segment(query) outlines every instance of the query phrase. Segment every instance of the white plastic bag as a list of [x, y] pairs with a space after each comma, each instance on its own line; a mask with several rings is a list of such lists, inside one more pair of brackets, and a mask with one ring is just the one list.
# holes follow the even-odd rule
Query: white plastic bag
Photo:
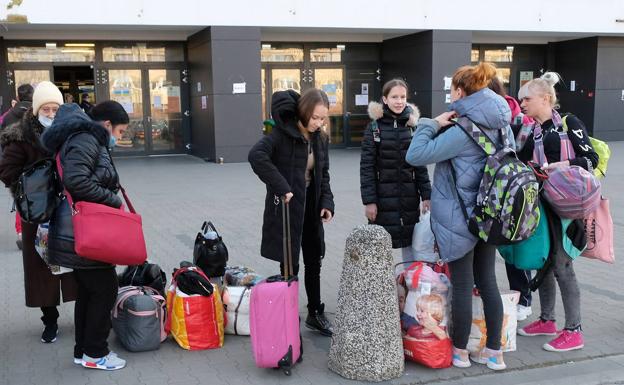
[[74, 271], [72, 269], [56, 265], [50, 264], [48, 258], [48, 237], [49, 223], [39, 224], [37, 231], [35, 242], [35, 248], [38, 253], [42, 259], [46, 264], [50, 270], [53, 275], [58, 275]]
[[420, 220], [414, 227], [411, 247], [413, 252], [414, 260], [432, 263], [436, 262], [440, 259], [438, 254], [435, 250], [435, 238], [431, 229], [430, 218], [430, 212], [428, 211], [420, 216]]

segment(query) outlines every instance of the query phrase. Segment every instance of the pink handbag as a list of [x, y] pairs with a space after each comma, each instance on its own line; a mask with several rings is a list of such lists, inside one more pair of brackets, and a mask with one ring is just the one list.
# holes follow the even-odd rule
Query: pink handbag
[[600, 199], [599, 207], [585, 218], [584, 217], [585, 230], [587, 238], [587, 247], [581, 255], [585, 257], [599, 260], [608, 263], [615, 263], [613, 231], [613, 223], [609, 207], [609, 200], [603, 197]]
[[[74, 202], [66, 188], [64, 192], [72, 211], [72, 220], [75, 242], [74, 248], [77, 255], [89, 259], [115, 265], [139, 265], [146, 261], [147, 257], [146, 245], [142, 228], [142, 220], [140, 215], [136, 213], [124, 189], [120, 186], [122, 194], [129, 210], [125, 212], [123, 204], [119, 209], [96, 203], [82, 201]], [[60, 154], [57, 153], [56, 158], [57, 167], [60, 178], [63, 179], [63, 170], [60, 159]]]

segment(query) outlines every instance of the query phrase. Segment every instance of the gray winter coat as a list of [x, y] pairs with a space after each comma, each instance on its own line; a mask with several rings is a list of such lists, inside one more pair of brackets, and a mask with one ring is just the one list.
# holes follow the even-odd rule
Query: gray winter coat
[[[486, 159], [485, 153], [460, 126], [455, 125], [441, 131], [437, 121], [421, 117], [406, 157], [407, 162], [415, 166], [436, 163], [434, 174], [431, 201], [431, 224], [440, 252], [441, 257], [446, 263], [463, 257], [475, 247], [478, 239], [469, 232], [466, 220], [459, 203], [457, 193], [464, 203], [470, 216], [474, 209]], [[500, 130], [507, 129], [508, 136], [513, 142], [513, 134], [509, 125], [511, 111], [505, 99], [486, 88], [471, 95], [458, 100], [450, 105], [449, 109], [455, 111], [460, 116], [466, 116], [483, 127], [491, 139], [498, 145], [502, 144]], [[453, 183], [451, 162], [457, 174], [457, 190]]]

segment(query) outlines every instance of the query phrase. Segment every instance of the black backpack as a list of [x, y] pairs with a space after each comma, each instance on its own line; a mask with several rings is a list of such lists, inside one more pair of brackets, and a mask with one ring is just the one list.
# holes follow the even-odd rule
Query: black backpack
[[54, 160], [47, 158], [36, 162], [25, 170], [19, 177], [15, 184], [15, 206], [21, 217], [25, 222], [39, 224], [48, 222], [63, 198], [63, 189], [56, 168]]
[[[204, 222], [200, 231], [197, 235], [194, 246], [193, 259], [193, 263], [197, 266], [209, 277], [224, 277], [226, 265], [228, 260], [228, 251], [226, 246], [221, 237], [218, 233], [212, 222]], [[206, 236], [213, 232], [214, 240]]]
[[167, 283], [166, 274], [157, 264], [149, 263], [147, 261], [140, 265], [132, 265], [127, 267], [118, 277], [119, 285], [120, 287], [129, 286], [144, 286], [149, 287], [159, 292], [165, 298], [166, 284]]

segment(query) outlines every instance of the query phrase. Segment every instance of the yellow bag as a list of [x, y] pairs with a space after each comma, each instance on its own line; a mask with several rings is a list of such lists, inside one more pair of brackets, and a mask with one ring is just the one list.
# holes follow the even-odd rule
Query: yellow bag
[[213, 284], [214, 290], [211, 296], [187, 295], [178, 288], [176, 278], [178, 274], [188, 269], [194, 269], [206, 278], [203, 272], [195, 267], [177, 269], [167, 294], [167, 303], [168, 315], [165, 327], [166, 332], [171, 333], [178, 344], [183, 348], [189, 350], [196, 350], [222, 348], [224, 341], [224, 330], [226, 321], [220, 292], [218, 286]]
[[[590, 142], [594, 150], [597, 154], [599, 158], [598, 166], [594, 168], [594, 176], [598, 178], [602, 178], [606, 176], [606, 173], [608, 165], [608, 161], [611, 155], [611, 151], [607, 143], [598, 139], [589, 136]], [[562, 120], [564, 132], [567, 133], [568, 129], [566, 121], [567, 116], [563, 116]]]

